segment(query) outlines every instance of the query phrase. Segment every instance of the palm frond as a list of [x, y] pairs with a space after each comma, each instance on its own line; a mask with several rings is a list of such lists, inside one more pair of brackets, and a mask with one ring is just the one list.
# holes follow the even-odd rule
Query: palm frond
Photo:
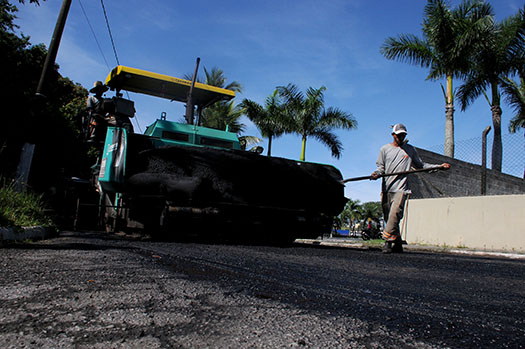
[[509, 62], [511, 66], [511, 70], [514, 72], [520, 71], [525, 72], [525, 4], [522, 10], [521, 8], [517, 15], [513, 17], [516, 32], [512, 40], [509, 45], [508, 52], [509, 58]]
[[317, 120], [322, 113], [324, 106], [324, 91], [327, 89], [323, 86], [317, 89], [309, 87], [306, 92], [306, 98], [304, 102], [305, 112], [304, 116], [309, 120]]
[[388, 59], [393, 60], [397, 60], [411, 64], [419, 65], [422, 67], [429, 67], [435, 57], [434, 53], [426, 41], [419, 38], [411, 34], [401, 34], [397, 39], [392, 37], [386, 39], [379, 52]]
[[225, 83], [227, 79], [222, 69], [214, 66], [209, 72], [206, 67], [204, 67], [205, 77], [206, 75], [205, 83], [209, 85], [218, 87], [231, 90], [237, 92], [242, 92], [242, 86], [239, 82], [235, 81], [228, 84]]
[[243, 109], [243, 113], [253, 122], [255, 123], [260, 119], [264, 117], [265, 113], [265, 112], [262, 106], [257, 103], [253, 101], [248, 99], [244, 99], [239, 106]]
[[286, 86], [278, 86], [277, 89], [279, 95], [283, 98], [284, 102], [287, 106], [293, 106], [302, 105], [302, 104], [304, 100], [304, 96], [302, 92], [300, 91], [296, 85], [290, 83]]
[[525, 79], [521, 78], [521, 87], [514, 81], [506, 77], [501, 83], [502, 90], [505, 96], [505, 100], [513, 109], [515, 113], [514, 117], [510, 120], [509, 127], [509, 131], [513, 133], [517, 131], [520, 127], [525, 129]]
[[246, 126], [240, 122], [240, 117], [242, 116], [243, 110], [238, 106], [234, 105], [234, 101], [222, 102], [218, 102], [207, 108], [203, 112], [201, 125], [206, 127], [224, 130], [228, 127], [231, 132], [238, 133], [242, 133]]
[[509, 131], [512, 133], [516, 133], [519, 128], [524, 129], [525, 129], [525, 114], [517, 114], [519, 115], [515, 115], [510, 121], [509, 126]]
[[290, 128], [281, 104], [275, 91], [274, 93], [267, 98], [265, 102], [265, 107], [264, 107], [253, 101], [246, 99], [240, 104], [244, 114], [254, 123], [261, 133], [262, 136], [267, 138], [280, 136]]
[[325, 109], [324, 104], [324, 94], [326, 87], [322, 86], [319, 88], [308, 88], [305, 95], [298, 89], [296, 85], [290, 84], [289, 85], [277, 87], [278, 94], [282, 98], [283, 106], [282, 108], [283, 114], [289, 125], [287, 132], [301, 135], [305, 140], [311, 136], [317, 139], [331, 149], [333, 156], [338, 158], [342, 150], [341, 144], [336, 135], [329, 130], [336, 128], [350, 129], [357, 127], [357, 122], [351, 114], [344, 112], [337, 108], [329, 107]]
[[310, 136], [316, 139], [323, 144], [330, 148], [333, 157], [339, 159], [343, 150], [342, 144], [337, 136], [327, 128], [323, 127], [324, 128], [319, 128], [310, 134]]
[[[455, 26], [456, 22], [454, 19], [453, 13], [446, 2], [442, 0], [429, 0], [424, 10], [425, 16], [423, 24], [423, 33], [428, 43], [433, 47], [434, 51], [440, 53], [451, 52], [452, 48], [454, 47], [456, 34]], [[441, 59], [447, 59], [445, 56]]]
[[[455, 58], [455, 63], [457, 68], [454, 76], [458, 78], [465, 78], [471, 68], [472, 58], [475, 53], [480, 50], [482, 46], [487, 40], [491, 40], [492, 32], [495, 24], [493, 11], [491, 5], [478, 1], [468, 1], [469, 5], [464, 14], [458, 15], [457, 22], [457, 31], [458, 35], [456, 39], [456, 44], [450, 55]], [[457, 12], [462, 12], [459, 8]]]
[[445, 102], [446, 105], [447, 102], [447, 94], [444, 86], [442, 85], [444, 84], [440, 84], [444, 98]]
[[479, 74], [471, 74], [467, 79], [464, 84], [459, 87], [457, 91], [457, 97], [461, 104], [461, 108], [463, 111], [475, 101], [479, 96], [483, 94], [486, 89], [488, 88], [489, 84], [488, 80], [483, 75]]
[[319, 120], [319, 125], [323, 127], [330, 127], [346, 129], [353, 129], [357, 127], [357, 122], [351, 113], [347, 113], [336, 107], [328, 107], [322, 114]]

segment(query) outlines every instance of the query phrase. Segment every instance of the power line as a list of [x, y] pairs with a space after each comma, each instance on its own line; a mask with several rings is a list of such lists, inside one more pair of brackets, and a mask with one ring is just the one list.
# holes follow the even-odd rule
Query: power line
[[[106, 10], [104, 4], [103, 0], [101, 0], [101, 4], [103, 11], [107, 27], [111, 42], [115, 57], [118, 66], [120, 64], [116, 48], [112, 34]], [[143, 131], [142, 130], [138, 121], [138, 118], [134, 118], [135, 123], [138, 128], [141, 133]], [[128, 91], [126, 91], [126, 93], [129, 100], [130, 98]]]
[[114, 53], [116, 59], [117, 65], [121, 65], [120, 64], [117, 53], [113, 38], [110, 27], [106, 11], [103, 0], [101, 0], [101, 3], [105, 19], [107, 26], [108, 31], [111, 41]]
[[[136, 115], [135, 117], [130, 120], [136, 121], [135, 122], [135, 123], [138, 128], [140, 133], [142, 133], [142, 130], [138, 120], [138, 118]], [[130, 97], [128, 91], [126, 91], [128, 99], [130, 99]]]
[[87, 22], [89, 26], [97, 46], [99, 50], [108, 69], [109, 71], [110, 69], [110, 67], [108, 63], [101, 47], [95, 33], [93, 28], [82, 4], [81, 0], [78, 0], [82, 11]]

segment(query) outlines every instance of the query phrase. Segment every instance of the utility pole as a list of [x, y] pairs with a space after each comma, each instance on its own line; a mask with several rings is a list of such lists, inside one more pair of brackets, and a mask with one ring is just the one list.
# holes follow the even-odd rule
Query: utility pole
[[[42, 71], [35, 95], [40, 99], [45, 101], [46, 96], [43, 92], [45, 81], [49, 73], [54, 66], [58, 49], [65, 24], [72, 0], [63, 0], [62, 6], [57, 21]], [[21, 151], [20, 161], [17, 170], [15, 181], [15, 187], [20, 192], [24, 190], [28, 180], [35, 147], [35, 144], [25, 143]], [[33, 107], [34, 108], [33, 112], [37, 114], [40, 109], [40, 103], [36, 103]]]
[[49, 47], [48, 51], [41, 75], [37, 89], [36, 95], [45, 97], [43, 90], [45, 81], [49, 72], [54, 66], [59, 46], [66, 20], [72, 0], [63, 0], [62, 6], [59, 15]]

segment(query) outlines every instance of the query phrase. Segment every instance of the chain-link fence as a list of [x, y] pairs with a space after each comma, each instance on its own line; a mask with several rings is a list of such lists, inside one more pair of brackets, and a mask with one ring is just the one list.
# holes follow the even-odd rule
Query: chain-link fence
[[[502, 136], [503, 155], [502, 166], [502, 172], [520, 178], [524, 178], [525, 172], [525, 138], [522, 132], [517, 133], [510, 133]], [[480, 137], [459, 141], [455, 141], [455, 158], [467, 162], [479, 165], [482, 163], [482, 137], [480, 132]], [[487, 168], [492, 168], [491, 164], [491, 160], [493, 137], [493, 132], [490, 132], [487, 137]], [[428, 150], [439, 154], [443, 154], [444, 145], [437, 145], [426, 148]]]

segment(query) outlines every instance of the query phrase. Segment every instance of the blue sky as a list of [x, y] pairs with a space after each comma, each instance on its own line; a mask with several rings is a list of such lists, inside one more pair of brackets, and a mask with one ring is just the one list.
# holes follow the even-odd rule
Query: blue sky
[[[310, 87], [326, 86], [325, 105], [337, 107], [352, 114], [358, 122], [358, 128], [350, 131], [337, 131], [345, 150], [339, 160], [331, 157], [329, 149], [311, 138], [307, 143], [306, 160], [332, 164], [341, 170], [344, 178], [368, 175], [375, 169], [375, 162], [380, 146], [391, 141], [390, 125], [402, 121], [407, 127], [411, 144], [423, 148], [431, 148], [444, 143], [444, 100], [439, 82], [425, 81], [427, 69], [387, 60], [378, 51], [387, 37], [405, 33], [420, 34], [425, 0], [380, 1], [376, 0], [267, 0], [263, 1], [241, 0], [208, 1], [204, 0], [104, 0], [120, 64], [177, 77], [193, 73], [196, 57], [201, 57], [200, 73], [215, 66], [223, 70], [229, 81], [235, 80], [243, 84], [243, 92], [236, 97], [237, 103], [247, 98], [262, 104], [277, 86], [294, 83], [303, 91]], [[104, 80], [112, 67], [117, 66], [100, 1], [88, 0], [73, 0], [57, 58], [61, 74], [89, 89], [95, 80]], [[19, 31], [31, 37], [31, 43], [49, 45], [62, 1], [48, 0], [38, 6], [17, 4]], [[463, 113], [457, 105], [455, 116], [455, 136], [457, 141], [480, 137], [482, 130], [492, 123], [487, 101], [480, 99]], [[165, 111], [169, 120], [179, 121], [184, 113], [183, 104], [130, 93], [137, 110], [137, 118], [142, 131]], [[362, 181], [346, 184], [346, 196], [363, 202], [379, 200], [380, 181]], [[272, 148], [272, 155], [295, 159], [300, 157], [301, 137], [290, 135], [275, 139]], [[497, 21], [516, 13], [523, 4], [522, 0], [492, 0]], [[502, 125], [504, 135], [513, 112], [504, 104]], [[242, 119], [246, 127], [245, 135], [259, 135], [258, 130], [246, 119]], [[95, 34], [96, 40], [80, 6], [84, 9]], [[450, 1], [454, 7], [460, 1]]]

